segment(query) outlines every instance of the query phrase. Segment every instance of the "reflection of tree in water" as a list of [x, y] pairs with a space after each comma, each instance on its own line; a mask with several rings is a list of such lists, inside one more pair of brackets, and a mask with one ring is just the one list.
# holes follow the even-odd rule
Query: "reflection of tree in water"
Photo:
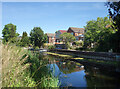
[[77, 63], [72, 61], [61, 59], [63, 58], [56, 57], [49, 55], [45, 55], [44, 58], [44, 60], [48, 60], [49, 62], [49, 64], [53, 64], [56, 63], [62, 73], [63, 72], [65, 74], [67, 74], [78, 71], [82, 70], [85, 68], [81, 68], [81, 64], [79, 63]]
[[115, 76], [113, 72], [110, 72], [102, 70], [102, 71], [99, 69], [95, 67], [85, 66], [85, 69], [84, 67], [86, 75], [85, 76], [87, 84], [87, 88], [88, 86], [89, 88], [90, 89], [90, 87], [93, 87], [91, 89], [95, 89], [97, 87], [116, 87], [120, 85], [120, 82], [117, 77], [116, 79]]
[[56, 63], [62, 73], [63, 72], [65, 74], [67, 74], [78, 71], [83, 70], [83, 68], [78, 67], [75, 62], [71, 61], [64, 61], [66, 62], [62, 61], [64, 62], [58, 62]]

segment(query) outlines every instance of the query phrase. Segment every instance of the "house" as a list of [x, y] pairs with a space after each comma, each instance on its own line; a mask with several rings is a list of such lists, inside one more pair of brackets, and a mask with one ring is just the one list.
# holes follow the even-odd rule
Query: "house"
[[81, 41], [79, 40], [83, 41], [84, 39], [84, 28], [79, 28], [73, 27], [69, 27], [69, 30], [68, 28], [67, 33], [71, 33], [74, 37], [75, 35], [76, 41]]
[[59, 30], [55, 32], [55, 38], [56, 38], [55, 42], [58, 43], [60, 42], [60, 35], [68, 31], [66, 30]]
[[54, 44], [55, 44], [55, 34], [53, 33], [46, 33], [47, 37], [48, 38], [47, 43]]

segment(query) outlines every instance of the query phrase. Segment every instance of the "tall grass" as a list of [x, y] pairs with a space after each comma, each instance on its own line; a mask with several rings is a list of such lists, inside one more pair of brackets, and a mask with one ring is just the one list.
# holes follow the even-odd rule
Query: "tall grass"
[[48, 70], [49, 68], [45, 65], [47, 65], [47, 60], [43, 60], [43, 59], [42, 55], [36, 54], [36, 53], [34, 54], [31, 52], [27, 50], [23, 49], [19, 47], [13, 46], [7, 45], [9, 44], [5, 45], [1, 44], [2, 55], [1, 60], [2, 58], [2, 87], [58, 87], [58, 82], [59, 82], [58, 78], [54, 77]]
[[21, 62], [20, 60], [24, 54], [25, 55], [27, 52], [27, 51], [15, 46], [3, 45], [1, 43], [2, 49], [2, 87], [31, 87], [36, 85], [35, 81], [31, 78], [29, 77], [30, 73], [26, 74], [26, 70], [28, 69], [31, 64], [29, 63], [27, 63], [23, 65], [23, 62], [28, 59], [26, 58], [29, 56], [26, 56]]

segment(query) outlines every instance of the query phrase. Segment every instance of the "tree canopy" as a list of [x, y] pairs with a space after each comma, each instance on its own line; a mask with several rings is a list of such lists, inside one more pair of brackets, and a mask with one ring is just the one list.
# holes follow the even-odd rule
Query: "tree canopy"
[[110, 0], [110, 1], [106, 3], [106, 7], [107, 6], [110, 17], [116, 22], [115, 25], [116, 25], [118, 30], [120, 30], [120, 24], [119, 26], [120, 22], [120, 1], [118, 2], [113, 2], [113, 0]]
[[28, 37], [26, 32], [23, 32], [21, 42], [20, 46], [21, 44], [21, 46], [25, 46], [29, 45], [30, 42], [29, 37]]
[[16, 32], [16, 25], [14, 25], [11, 23], [6, 25], [5, 26], [3, 30], [2, 29], [3, 38], [3, 42], [8, 42], [9, 41], [14, 42], [16, 37], [20, 35], [17, 33]]
[[69, 43], [75, 41], [76, 39], [72, 34], [68, 33], [64, 32], [66, 33], [64, 33], [60, 35], [60, 39], [66, 44], [66, 47], [68, 47]]
[[[85, 27], [85, 32], [86, 30], [85, 37], [85, 45], [91, 47], [91, 44], [95, 45], [93, 46], [96, 47], [100, 46], [100, 45], [102, 42], [105, 43], [105, 40], [107, 42], [107, 39], [108, 41], [110, 35], [116, 32], [115, 31], [113, 28], [112, 19], [110, 19], [107, 17], [102, 18], [98, 17], [97, 20], [94, 20], [88, 21], [86, 26]], [[108, 44], [105, 45], [107, 46]], [[110, 48], [106, 49], [107, 50]], [[104, 46], [104, 44], [102, 45]]]
[[75, 41], [76, 40], [74, 36], [72, 34], [68, 33], [64, 32], [66, 33], [61, 34], [60, 37], [64, 43], [71, 42]]
[[114, 0], [108, 0], [110, 1], [106, 3], [106, 7], [107, 6], [110, 17], [111, 18], [112, 18], [114, 22], [114, 26], [115, 26], [117, 30], [116, 33], [111, 36], [111, 41], [113, 44], [113, 50], [114, 48], [115, 52], [119, 52], [120, 54], [120, 1], [116, 2], [112, 1]]
[[45, 43], [47, 39], [46, 35], [44, 35], [44, 33], [40, 27], [35, 27], [31, 30], [30, 34], [31, 38], [30, 36], [31, 42], [34, 46], [38, 46], [40, 48], [43, 44], [44, 43]]

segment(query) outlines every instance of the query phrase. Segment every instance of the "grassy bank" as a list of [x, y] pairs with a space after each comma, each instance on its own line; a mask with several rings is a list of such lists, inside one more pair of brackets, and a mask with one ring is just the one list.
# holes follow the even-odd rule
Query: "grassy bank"
[[109, 65], [119, 67], [120, 66], [120, 62], [114, 61], [110, 61], [100, 60], [92, 59], [88, 59], [80, 57], [75, 57], [69, 54], [65, 55], [57, 53], [50, 52], [46, 52], [47, 54], [55, 56], [61, 57], [65, 59], [71, 59], [76, 61], [76, 60], [80, 62], [87, 62], [96, 64]]
[[73, 56], [69, 55], [65, 55], [56, 53], [48, 52], [44, 52], [47, 54], [60, 57], [65, 58], [73, 58]]
[[43, 56], [39, 54], [33, 53], [29, 51], [19, 47], [14, 46], [6, 45], [1, 44], [0, 47], [1, 45], [2, 55], [1, 57], [2, 61], [2, 87], [58, 87], [58, 78], [54, 77], [47, 66], [48, 61], [46, 60], [44, 60]]

